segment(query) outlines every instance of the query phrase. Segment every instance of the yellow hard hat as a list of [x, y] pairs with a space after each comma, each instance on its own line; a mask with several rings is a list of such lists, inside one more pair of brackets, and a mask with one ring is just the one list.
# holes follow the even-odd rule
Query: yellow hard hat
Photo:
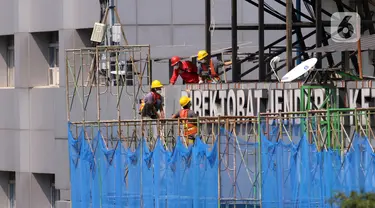
[[154, 80], [151, 85], [151, 89], [158, 88], [164, 87], [163, 86], [159, 80]]
[[183, 96], [181, 97], [179, 102], [180, 102], [181, 107], [185, 107], [191, 100], [190, 98], [186, 96]]
[[206, 50], [200, 50], [198, 53], [197, 58], [199, 61], [203, 59], [208, 56], [208, 54]]

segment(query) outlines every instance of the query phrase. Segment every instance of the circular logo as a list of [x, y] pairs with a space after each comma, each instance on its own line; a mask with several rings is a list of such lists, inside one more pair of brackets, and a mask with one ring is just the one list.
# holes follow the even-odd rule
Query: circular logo
[[308, 70], [309, 66], [305, 65], [307, 66], [304, 66], [304, 70]]

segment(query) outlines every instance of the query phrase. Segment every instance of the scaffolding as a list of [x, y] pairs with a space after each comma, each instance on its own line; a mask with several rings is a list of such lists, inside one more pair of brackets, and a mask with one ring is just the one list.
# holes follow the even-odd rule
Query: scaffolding
[[[125, 46], [97, 46], [94, 48], [87, 48], [66, 50], [66, 76], [67, 118], [68, 121], [74, 120], [89, 121], [97, 120], [99, 122], [108, 115], [116, 115], [118, 121], [126, 113], [132, 112], [132, 117], [137, 118], [137, 103], [149, 89], [149, 84], [151, 83], [150, 62], [150, 45], [127, 45]], [[121, 110], [122, 105], [124, 109], [124, 102], [131, 103], [131, 108], [127, 106], [127, 109]], [[92, 110], [88, 115], [87, 111], [96, 107], [96, 115]], [[115, 101], [115, 103], [105, 103], [109, 100]], [[102, 109], [103, 103], [107, 105]], [[95, 99], [95, 102], [89, 102]]]

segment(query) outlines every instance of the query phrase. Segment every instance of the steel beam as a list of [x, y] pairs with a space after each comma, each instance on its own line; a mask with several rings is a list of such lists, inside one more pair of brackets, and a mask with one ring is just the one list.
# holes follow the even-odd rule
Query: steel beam
[[[285, 40], [287, 38], [284, 36], [280, 38], [275, 41], [264, 47], [264, 51], [271, 48], [277, 44]], [[258, 53], [259, 55], [259, 51], [256, 51], [258, 52], [254, 53], [239, 61], [239, 64], [241, 64], [247, 61], [253, 59], [251, 58], [255, 58]], [[229, 69], [225, 70], [227, 71], [231, 70]], [[293, 33], [294, 35], [294, 32]]]
[[[271, 9], [265, 8], [264, 7], [264, 11], [265, 11], [269, 14], [280, 20], [284, 22], [286, 21], [285, 16], [281, 15], [282, 14], [277, 14], [276, 12], [269, 10]], [[259, 7], [259, 5], [255, 2], [251, 0], [244, 0], [247, 2], [257, 7]]]
[[[310, 21], [314, 21], [314, 19], [308, 15], [307, 15], [304, 13], [295, 9], [293, 9], [293, 13], [297, 13], [296, 14], [301, 16]], [[285, 7], [286, 7], [286, 3], [282, 2], [284, 1], [278, 0], [276, 0], [274, 1], [284, 6]]]
[[[322, 32], [323, 27], [322, 20], [322, 5], [321, 0], [314, 0], [315, 2], [315, 6], [314, 11], [315, 9], [316, 23], [316, 47], [318, 48], [322, 46]], [[319, 60], [318, 61], [316, 65], [317, 68], [322, 68], [322, 61], [321, 59], [322, 53], [318, 52], [315, 57]]]
[[238, 44], [237, 37], [237, 0], [232, 0], [231, 11], [231, 15], [232, 37], [232, 82], [238, 82], [242, 79], [241, 78], [240, 76], [241, 72], [239, 69], [237, 62], [237, 55], [238, 47], [237, 49]]
[[[315, 28], [315, 24], [314, 23], [306, 22], [296, 22], [291, 24], [293, 29], [304, 28]], [[286, 28], [286, 24], [280, 23], [278, 24], [264, 24], [264, 26], [263, 26], [265, 30], [285, 30]], [[237, 26], [237, 30], [259, 30], [260, 28], [261, 27], [257, 24], [249, 24], [245, 25], [239, 25]], [[210, 29], [221, 30], [230, 30], [233, 28], [230, 26], [221, 26], [219, 27], [215, 26], [217, 27], [213, 27]], [[330, 26], [330, 24], [327, 20], [327, 22], [324, 22], [324, 26]]]
[[211, 34], [210, 30], [211, 20], [211, 4], [210, 0], [205, 0], [205, 47], [208, 54], [209, 54], [208, 59], [210, 59], [211, 53]]
[[[296, 0], [296, 9], [293, 8], [293, 22], [300, 22], [301, 20], [301, 13], [300, 15], [301, 7], [301, 0]], [[304, 41], [300, 41], [300, 43], [297, 48], [297, 55], [300, 57], [301, 51], [302, 48], [303, 53], [306, 53], [303, 55], [307, 55], [307, 59], [308, 57], [307, 53], [304, 52], [306, 47]], [[301, 28], [298, 28], [297, 35], [297, 40], [301, 40], [299, 39], [303, 36], [302, 33]], [[297, 64], [298, 66], [301, 62], [301, 58], [299, 58], [297, 60]]]
[[[297, 41], [299, 42], [297, 48], [297, 54], [300, 58], [301, 57], [300, 55], [301, 53], [304, 58], [304, 60], [310, 59], [307, 53], [305, 52], [306, 50], [306, 46], [301, 29], [301, 27], [296, 27], [295, 30], [297, 37]], [[292, 14], [292, 18], [293, 22], [296, 22], [300, 20], [300, 18], [294, 11]], [[301, 58], [297, 59], [297, 64], [300, 64], [301, 62]], [[299, 1], [301, 0], [297, 0], [297, 2]]]
[[266, 77], [266, 68], [265, 63], [264, 46], [265, 42], [264, 37], [264, 0], [259, 0], [258, 13], [258, 23], [259, 27], [258, 34], [259, 56], [259, 69], [258, 74], [260, 82], [261, 81], [265, 81]]
[[286, 38], [287, 36], [286, 43], [286, 61], [287, 71], [290, 71], [294, 66], [292, 58], [292, 49], [293, 51], [292, 44], [293, 39], [292, 34], [292, 26], [293, 22], [292, 20], [293, 4], [292, 0], [286, 0]]
[[[243, 73], [242, 72], [241, 77], [243, 77], [255, 70], [257, 68], [258, 68], [259, 65], [255, 65], [255, 66], [249, 69]], [[313, 31], [303, 37], [303, 41], [304, 40], [310, 37], [315, 34], [315, 31]], [[283, 50], [279, 51], [280, 52], [274, 54], [274, 56], [276, 56], [286, 51], [284, 50]], [[271, 73], [273, 72], [269, 72], [267, 75], [267, 77], [273, 74]], [[297, 42], [295, 42], [291, 45], [293, 46], [297, 45]], [[285, 36], [284, 39], [286, 38]]]

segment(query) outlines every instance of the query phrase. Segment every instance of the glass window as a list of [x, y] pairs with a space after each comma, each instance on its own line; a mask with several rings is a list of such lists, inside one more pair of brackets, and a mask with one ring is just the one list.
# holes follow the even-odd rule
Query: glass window
[[12, 46], [8, 47], [7, 56], [7, 87], [13, 87], [14, 85], [14, 71], [15, 65], [14, 48], [15, 47]]
[[58, 67], [58, 50], [59, 52], [58, 46], [54, 45], [51, 45], [49, 48], [49, 53], [48, 51], [49, 57], [49, 64], [50, 68]]
[[49, 67], [48, 74], [49, 84], [52, 85], [59, 85], [59, 68], [58, 70], [59, 64], [59, 52], [58, 43], [51, 43], [48, 48], [48, 61]]
[[56, 47], [55, 54], [56, 59], [55, 60], [56, 67], [59, 67], [59, 49], [60, 48]]

